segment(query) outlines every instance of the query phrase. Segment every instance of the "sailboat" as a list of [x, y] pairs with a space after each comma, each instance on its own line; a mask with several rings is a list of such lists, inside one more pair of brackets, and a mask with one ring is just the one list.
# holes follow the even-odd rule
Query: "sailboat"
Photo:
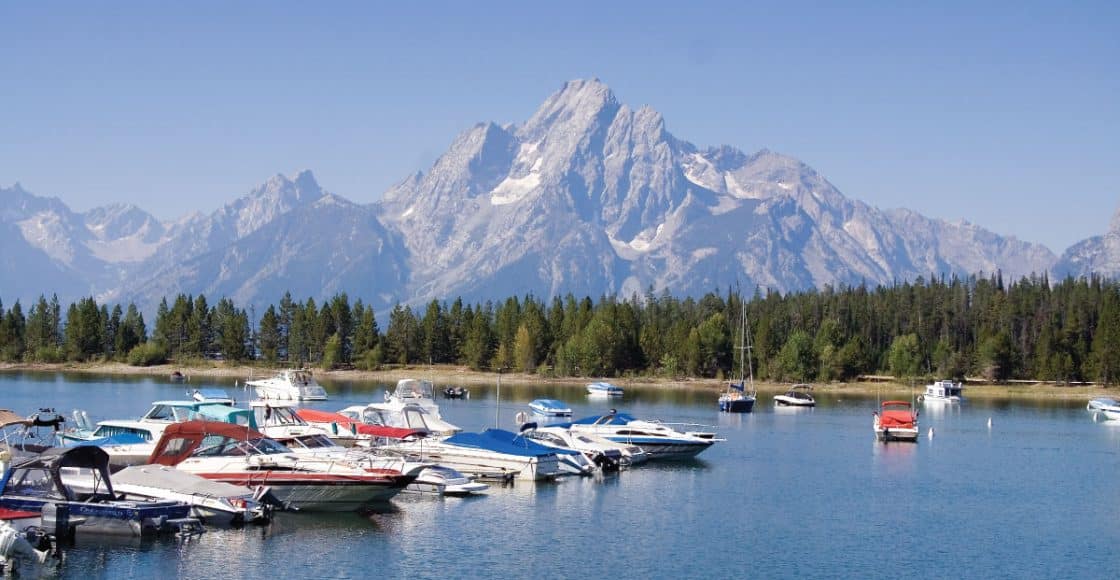
[[[752, 411], [756, 400], [756, 392], [753, 381], [753, 369], [750, 359], [750, 338], [745, 305], [740, 302], [741, 306], [739, 346], [738, 347], [740, 376], [738, 382], [729, 383], [727, 390], [719, 398], [719, 407], [721, 412], [738, 413], [748, 413]], [[744, 371], [749, 379], [749, 383], [744, 375]]]

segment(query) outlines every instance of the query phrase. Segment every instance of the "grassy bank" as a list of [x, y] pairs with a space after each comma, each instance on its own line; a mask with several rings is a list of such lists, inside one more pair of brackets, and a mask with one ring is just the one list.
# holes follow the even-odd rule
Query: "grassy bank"
[[[217, 361], [203, 361], [187, 366], [170, 364], [147, 367], [138, 367], [120, 363], [68, 363], [46, 364], [36, 363], [0, 364], [0, 372], [53, 372], [145, 376], [165, 378], [178, 371], [193, 379], [210, 377], [244, 379], [271, 375], [276, 369], [261, 366], [235, 365]], [[497, 381], [497, 373], [475, 371], [459, 366], [442, 365], [433, 367], [422, 366], [394, 368], [380, 371], [338, 370], [331, 371], [315, 370], [315, 375], [324, 381], [352, 381], [394, 383], [400, 378], [419, 377], [431, 379], [438, 385], [491, 385]], [[1043, 383], [987, 384], [969, 381], [966, 385], [966, 396], [972, 398], [1040, 398], [1082, 400], [1097, 396], [1120, 396], [1120, 388], [1093, 386], [1061, 386]], [[920, 394], [924, 389], [924, 381], [918, 380], [912, 385], [891, 381], [824, 383], [814, 385], [816, 392], [827, 393], [889, 396], [908, 399], [913, 394]], [[611, 381], [628, 388], [691, 389], [717, 392], [725, 388], [725, 382], [714, 379], [690, 378], [678, 379], [654, 377], [621, 377]], [[538, 383], [583, 385], [591, 380], [586, 377], [544, 377], [533, 374], [507, 372], [502, 375], [502, 381], [514, 384], [533, 384]], [[758, 391], [767, 394], [785, 392], [789, 384], [757, 382]]]

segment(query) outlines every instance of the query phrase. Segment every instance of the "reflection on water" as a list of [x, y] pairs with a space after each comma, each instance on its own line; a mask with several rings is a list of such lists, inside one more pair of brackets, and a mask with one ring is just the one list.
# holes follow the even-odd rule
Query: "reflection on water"
[[[174, 577], [178, 578], [361, 577], [573, 577], [593, 570], [630, 577], [785, 577], [884, 576], [883, 560], [889, 557], [892, 569], [923, 576], [1050, 577], [1094, 577], [1113, 569], [1109, 551], [1086, 549], [1120, 542], [1111, 512], [1098, 507], [1117, 502], [1115, 478], [1120, 471], [1120, 421], [1094, 421], [1081, 401], [971, 399], [963, 405], [923, 406], [920, 443], [877, 443], [871, 428], [877, 397], [816, 391], [817, 409], [775, 408], [764, 396], [751, 414], [718, 413], [716, 391], [631, 387], [621, 399], [589, 401], [581, 385], [520, 385], [503, 382], [500, 405], [505, 429], [530, 400], [548, 397], [568, 402], [577, 418], [600, 414], [613, 407], [643, 418], [712, 425], [722, 439], [695, 461], [646, 465], [611, 475], [491, 488], [485, 497], [457, 498], [403, 495], [370, 514], [282, 514], [269, 526], [209, 531], [193, 541], [80, 540], [69, 552], [59, 578]], [[185, 386], [151, 378], [21, 373], [0, 375], [6, 406], [24, 415], [44, 405], [64, 410], [82, 406], [99, 419], [137, 417], [155, 400], [181, 398]], [[439, 400], [443, 416], [470, 431], [492, 426], [496, 401], [494, 385], [472, 385], [470, 400]], [[389, 385], [364, 382], [328, 382], [331, 400], [310, 405], [327, 411], [380, 400]], [[809, 557], [781, 558], [792, 547], [811, 546]], [[187, 385], [233, 387], [231, 378]], [[718, 557], [723, 546], [735, 546], [730, 558]], [[952, 538], [947, 550], [931, 540]]]

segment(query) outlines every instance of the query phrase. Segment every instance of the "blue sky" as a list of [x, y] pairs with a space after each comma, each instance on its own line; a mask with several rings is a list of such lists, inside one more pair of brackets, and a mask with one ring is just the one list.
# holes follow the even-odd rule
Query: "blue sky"
[[479, 121], [520, 122], [567, 79], [599, 77], [627, 104], [652, 106], [663, 114], [669, 131], [700, 146], [730, 144], [749, 152], [763, 147], [798, 157], [821, 172], [845, 194], [880, 207], [907, 207], [934, 217], [968, 221], [1061, 251], [1075, 241], [1104, 231], [1120, 200], [1120, 2], [727, 2], [400, 3], [292, 2], [120, 2], [7, 2], [0, 4], [0, 186], [19, 182], [35, 193], [60, 197], [78, 211], [113, 202], [135, 203], [162, 218], [215, 209], [276, 174], [311, 168], [325, 188], [358, 202], [374, 201], [391, 184], [430, 164], [460, 131]]

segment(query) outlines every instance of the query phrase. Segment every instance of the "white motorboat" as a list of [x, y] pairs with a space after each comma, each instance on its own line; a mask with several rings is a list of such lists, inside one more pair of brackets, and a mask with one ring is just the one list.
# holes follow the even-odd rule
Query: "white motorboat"
[[400, 379], [393, 393], [385, 393], [385, 402], [383, 408], [392, 410], [402, 408], [409, 405], [419, 406], [436, 419], [443, 419], [433, 395], [434, 389], [431, 381], [420, 379]]
[[293, 401], [258, 400], [250, 403], [256, 429], [265, 436], [274, 439], [279, 439], [304, 435], [330, 435], [330, 431], [318, 425], [311, 425], [298, 414], [298, 408]]
[[366, 425], [400, 428], [414, 430], [423, 430], [433, 435], [440, 436], [448, 436], [461, 432], [461, 428], [442, 419], [427, 408], [415, 402], [403, 403], [394, 401], [385, 403], [374, 403], [363, 406], [359, 405], [347, 407], [338, 413]]
[[649, 458], [638, 446], [618, 443], [595, 434], [583, 432], [574, 432], [568, 428], [549, 426], [539, 426], [529, 423], [530, 428], [523, 428], [521, 435], [543, 445], [560, 449], [579, 451], [594, 465], [606, 472], [641, 463]]
[[612, 441], [637, 446], [645, 452], [651, 460], [662, 459], [688, 459], [694, 457], [708, 448], [718, 440], [714, 433], [705, 431], [678, 431], [663, 423], [636, 419], [628, 414], [613, 411], [605, 415], [589, 417], [569, 423], [559, 425], [555, 427], [565, 427], [576, 433], [589, 433], [602, 436]]
[[[149, 500], [168, 500], [188, 504], [191, 508], [190, 515], [209, 525], [227, 526], [254, 523], [265, 523], [271, 519], [272, 507], [261, 501], [261, 497], [268, 492], [268, 488], [262, 487], [254, 491], [244, 487], [209, 480], [197, 475], [163, 465], [138, 465], [124, 468], [112, 474], [115, 493], [124, 499]], [[80, 488], [76, 482], [73, 487]], [[69, 484], [69, 478], [63, 477]]]
[[527, 405], [535, 414], [547, 417], [557, 417], [572, 416], [572, 409], [566, 404], [561, 401], [554, 399], [535, 399]]
[[813, 386], [806, 384], [795, 384], [786, 393], [774, 396], [775, 404], [780, 406], [797, 407], [815, 407], [815, 400], [811, 393]]
[[922, 402], [937, 402], [958, 403], [963, 401], [962, 390], [963, 388], [961, 382], [954, 382], [950, 380], [940, 380], [926, 386], [925, 391], [921, 398]]
[[557, 454], [534, 447], [513, 445], [499, 437], [493, 437], [485, 433], [461, 433], [445, 438], [429, 438], [406, 441], [387, 447], [394, 452], [401, 453], [419, 460], [449, 467], [473, 477], [509, 481], [534, 481], [554, 478], [569, 473], [561, 467]]
[[265, 399], [296, 401], [306, 401], [327, 400], [327, 394], [324, 388], [316, 382], [309, 370], [302, 370], [286, 369], [269, 378], [245, 381], [246, 386], [254, 389], [258, 397]]
[[587, 384], [586, 387], [588, 394], [592, 396], [603, 397], [620, 397], [624, 395], [624, 389], [621, 387], [605, 381], [599, 381], [597, 382]]
[[489, 485], [476, 481], [454, 469], [443, 465], [425, 463], [420, 469], [415, 480], [405, 488], [405, 493], [425, 493], [446, 496], [468, 496], [482, 493], [489, 489]]
[[281, 503], [294, 509], [325, 511], [355, 511], [392, 497], [415, 479], [415, 474], [405, 474], [397, 469], [369, 467], [330, 457], [303, 456], [254, 430], [226, 423], [207, 421], [190, 421], [171, 425], [165, 430], [151, 458], [153, 463], [172, 466], [209, 479], [251, 488], [268, 485], [273, 496]]
[[91, 432], [88, 427], [89, 420], [83, 411], [75, 411], [75, 421], [78, 427], [59, 434], [62, 444], [67, 446], [84, 445], [93, 445], [103, 448], [110, 456], [110, 465], [115, 468], [146, 464], [164, 430], [170, 425], [190, 420], [202, 419], [220, 421], [253, 429], [256, 424], [249, 410], [236, 408], [224, 403], [208, 401], [193, 401], [167, 400], [154, 402], [148, 412], [137, 420], [101, 420]]
[[1115, 399], [1107, 397], [1099, 397], [1089, 401], [1087, 405], [1087, 410], [1094, 413], [1095, 417], [1111, 420], [1120, 420], [1120, 402]]

